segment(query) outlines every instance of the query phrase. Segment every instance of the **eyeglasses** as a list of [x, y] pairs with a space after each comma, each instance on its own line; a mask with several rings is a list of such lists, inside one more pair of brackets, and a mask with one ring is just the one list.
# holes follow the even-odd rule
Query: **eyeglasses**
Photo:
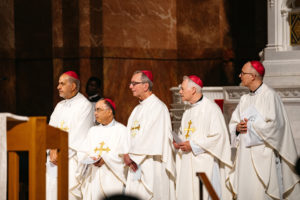
[[145, 82], [133, 82], [135, 81], [131, 82], [130, 81], [129, 86], [132, 85], [134, 86], [139, 84], [143, 84]]
[[102, 112], [108, 109], [96, 108], [95, 107], [95, 112]]
[[241, 71], [240, 74], [242, 76], [246, 74], [250, 74], [253, 75], [253, 73], [248, 73]]

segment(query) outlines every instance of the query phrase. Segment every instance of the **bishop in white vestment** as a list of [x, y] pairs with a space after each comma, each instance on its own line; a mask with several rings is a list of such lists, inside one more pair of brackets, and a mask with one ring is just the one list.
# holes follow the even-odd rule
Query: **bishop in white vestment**
[[231, 160], [231, 151], [229, 141], [229, 136], [223, 115], [218, 105], [202, 95], [201, 89], [203, 86], [201, 79], [194, 75], [189, 76], [184, 76], [184, 79], [181, 85], [180, 93], [183, 101], [187, 101], [192, 104], [190, 108], [185, 111], [182, 118], [179, 134], [179, 139], [182, 141], [174, 141], [175, 148], [178, 149], [176, 159], [176, 170], [177, 174], [176, 189], [177, 200], [196, 200], [200, 198], [200, 195], [203, 195], [203, 199], [208, 200], [209, 196], [206, 189], [203, 189], [204, 194], [199, 194], [199, 179], [196, 175], [197, 172], [204, 172], [210, 181], [219, 198], [224, 200], [233, 198], [225, 183], [232, 165]]
[[282, 101], [275, 91], [262, 82], [265, 70], [262, 64], [257, 61], [252, 61], [246, 63], [243, 67], [240, 76], [243, 85], [249, 88], [251, 92], [242, 96], [238, 105], [232, 115], [229, 126], [232, 140], [232, 145], [237, 148], [236, 157], [233, 169], [228, 183], [233, 190], [236, 198], [241, 200], [264, 199], [300, 199], [299, 177], [295, 173], [294, 168], [297, 157], [296, 149], [290, 125]]
[[[79, 92], [79, 80], [77, 74], [74, 72], [70, 71], [61, 75], [59, 81], [58, 89], [61, 97], [65, 98], [58, 103], [53, 112], [50, 119], [49, 125], [59, 128], [69, 133], [68, 135], [69, 145], [69, 189], [72, 189], [77, 183], [75, 176], [75, 172], [77, 168], [77, 151], [79, 147], [82, 142], [86, 137], [87, 132], [93, 124], [93, 115], [92, 106], [90, 102]], [[51, 155], [47, 157], [46, 194], [46, 200], [57, 200], [57, 167], [56, 162], [57, 156], [55, 150], [50, 150]], [[76, 199], [70, 192], [69, 194], [69, 200]]]
[[140, 104], [135, 107], [129, 118], [127, 126], [129, 134], [129, 147], [127, 152], [130, 156], [125, 157], [125, 162], [130, 168], [128, 174], [125, 193], [127, 194], [134, 195], [142, 199], [166, 200], [175, 199], [175, 166], [173, 154], [172, 143], [171, 125], [170, 116], [166, 105], [155, 96], [152, 92], [152, 73], [149, 71], [136, 71], [131, 80], [130, 88], [132, 91], [134, 96], [139, 98], [141, 100]]
[[105, 198], [114, 194], [122, 194], [126, 181], [125, 172], [125, 165], [123, 159], [123, 155], [119, 153], [124, 151], [122, 147], [127, 146], [127, 128], [120, 123], [114, 120], [114, 115], [115, 105], [113, 101], [109, 99], [102, 99], [95, 104], [95, 117], [99, 125], [90, 128], [87, 138], [81, 147], [81, 151], [86, 155], [80, 161], [76, 176], [80, 183], [78, 186], [81, 192], [75, 194], [79, 197], [85, 200], [97, 200]]

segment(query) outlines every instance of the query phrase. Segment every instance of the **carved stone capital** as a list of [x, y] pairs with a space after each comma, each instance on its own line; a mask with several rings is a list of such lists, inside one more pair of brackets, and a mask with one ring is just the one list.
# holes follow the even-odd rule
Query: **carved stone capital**
[[268, 0], [268, 3], [269, 7], [274, 7], [275, 5], [275, 0]]

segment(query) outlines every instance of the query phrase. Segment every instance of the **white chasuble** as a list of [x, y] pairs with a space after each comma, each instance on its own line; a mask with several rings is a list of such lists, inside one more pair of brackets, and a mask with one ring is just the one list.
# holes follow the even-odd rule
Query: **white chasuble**
[[[229, 183], [238, 199], [244, 200], [251, 199], [280, 199], [280, 193], [283, 193], [283, 199], [299, 199], [300, 195], [299, 177], [294, 172], [294, 167], [297, 157], [296, 149], [289, 122], [282, 101], [275, 91], [263, 83], [259, 89], [254, 93], [247, 94], [242, 96], [239, 103], [232, 116], [229, 126], [231, 135], [232, 143], [237, 149], [236, 157], [233, 169], [230, 175]], [[248, 129], [246, 134], [240, 134], [236, 137], [236, 125], [245, 118], [249, 119], [247, 126]], [[281, 159], [281, 163], [276, 163], [276, 153]], [[281, 169], [278, 171], [278, 165]]]
[[127, 180], [125, 193], [134, 195], [146, 200], [151, 199], [156, 199], [158, 200], [163, 199], [167, 200], [171, 199], [175, 199], [175, 165], [172, 146], [172, 132], [170, 116], [166, 105], [153, 94], [141, 102], [134, 109], [129, 118], [127, 126], [128, 131], [129, 149], [124, 152], [129, 154], [132, 160], [138, 164], [139, 168], [138, 173], [135, 173], [131, 170], [129, 170]]
[[[91, 128], [88, 133], [87, 140], [83, 144], [80, 151], [85, 153], [85, 155], [81, 161], [77, 170], [76, 177], [80, 183], [77, 187], [80, 188], [81, 193], [73, 193], [77, 196], [85, 200], [98, 200], [114, 194], [121, 194], [126, 183], [125, 172], [125, 165], [123, 161], [123, 155], [119, 152], [122, 152], [124, 146], [128, 146], [127, 141], [127, 127], [114, 120], [108, 125], [104, 126], [100, 124]], [[105, 163], [101, 167], [95, 166], [92, 164], [87, 164], [83, 161], [88, 158], [102, 158]]]
[[[176, 170], [177, 174], [176, 187], [177, 200], [197, 200], [200, 198], [199, 189], [199, 179], [196, 175], [197, 172], [204, 172], [212, 184], [220, 199], [226, 200], [227, 199], [231, 199], [231, 193], [226, 186], [225, 182], [232, 165], [230, 157], [231, 157], [231, 151], [229, 141], [229, 136], [222, 112], [218, 106], [207, 98], [204, 96], [202, 100], [192, 105], [192, 107], [185, 111], [182, 118], [180, 131], [179, 132], [179, 136], [185, 140], [190, 141], [193, 151], [186, 153], [180, 150], [177, 152], [176, 159]], [[205, 200], [210, 198], [204, 186], [203, 190], [204, 192], [203, 196]], [[196, 149], [200, 149], [202, 151], [194, 152], [193, 146], [196, 146]]]
[[[86, 137], [89, 128], [93, 126], [93, 114], [92, 105], [81, 93], [77, 93], [73, 98], [60, 101], [55, 108], [50, 118], [49, 125], [56, 127], [67, 132], [68, 132], [69, 152], [69, 189], [73, 188], [77, 184], [77, 180], [75, 178], [75, 172], [77, 168], [78, 159], [77, 156], [77, 151], [80, 145]], [[46, 183], [47, 187], [46, 192], [46, 200], [57, 200], [57, 166], [51, 163], [48, 155], [47, 162], [47, 170]], [[69, 193], [69, 200], [76, 199], [73, 195]]]

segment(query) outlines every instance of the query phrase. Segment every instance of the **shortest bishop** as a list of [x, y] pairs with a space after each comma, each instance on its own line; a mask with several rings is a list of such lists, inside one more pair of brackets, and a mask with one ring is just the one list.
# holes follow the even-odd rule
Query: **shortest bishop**
[[[74, 190], [76, 196], [82, 199], [95, 200], [103, 199], [114, 194], [121, 194], [125, 186], [125, 165], [123, 161], [123, 156], [118, 152], [123, 152], [122, 148], [126, 146], [126, 141], [127, 130], [125, 126], [114, 120], [115, 110], [115, 103], [109, 99], [100, 99], [95, 106], [95, 119], [100, 124], [89, 129], [87, 137], [81, 148], [81, 155], [79, 161], [80, 163], [78, 168], [76, 177], [79, 183]], [[78, 188], [80, 188], [78, 194]]]

